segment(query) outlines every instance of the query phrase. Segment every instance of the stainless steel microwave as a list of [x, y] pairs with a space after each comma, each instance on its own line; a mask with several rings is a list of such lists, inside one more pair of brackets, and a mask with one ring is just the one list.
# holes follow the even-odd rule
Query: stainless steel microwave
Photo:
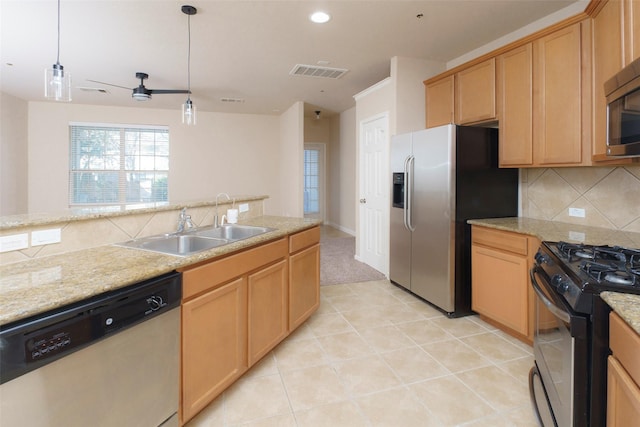
[[605, 82], [604, 87], [607, 103], [607, 155], [614, 157], [633, 157], [640, 156], [640, 57], [623, 69], [613, 77]]

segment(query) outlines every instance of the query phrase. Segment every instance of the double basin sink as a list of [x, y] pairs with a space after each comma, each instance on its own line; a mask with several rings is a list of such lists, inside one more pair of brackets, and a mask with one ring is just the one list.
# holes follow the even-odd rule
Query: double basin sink
[[179, 233], [156, 235], [120, 243], [117, 245], [121, 246], [179, 256], [187, 256], [202, 251], [211, 249], [256, 236], [276, 230], [272, 228], [232, 224], [227, 224], [219, 227], [205, 227]]

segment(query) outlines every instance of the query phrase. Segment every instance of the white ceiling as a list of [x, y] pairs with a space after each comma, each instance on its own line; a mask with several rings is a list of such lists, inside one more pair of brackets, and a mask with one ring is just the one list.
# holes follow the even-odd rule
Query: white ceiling
[[[186, 95], [174, 94], [155, 95], [143, 105], [133, 100], [129, 90], [92, 83], [88, 79], [134, 88], [138, 84], [134, 73], [145, 72], [151, 77], [144, 84], [151, 89], [187, 89], [187, 16], [180, 11], [182, 4], [191, 4], [199, 10], [191, 19], [191, 98], [200, 111], [270, 114], [283, 112], [298, 100], [329, 114], [346, 110], [354, 105], [353, 95], [389, 76], [390, 58], [398, 55], [446, 62], [567, 6], [577, 0], [448, 0], [444, 1], [360, 0], [291, 0], [283, 1], [261, 0], [61, 0], [60, 62], [73, 77], [73, 103], [138, 107], [179, 109]], [[57, 0], [1, 0], [0, 85], [2, 91], [26, 100], [43, 100], [44, 69], [56, 61]], [[319, 61], [326, 61], [329, 67], [350, 69], [347, 74], [336, 80], [292, 76], [288, 73], [297, 64], [317, 65]], [[329, 12], [333, 19], [327, 24], [312, 24], [307, 16], [319, 9]], [[219, 98], [244, 98], [244, 103], [222, 103]], [[79, 87], [108, 89], [108, 93], [81, 91]]]

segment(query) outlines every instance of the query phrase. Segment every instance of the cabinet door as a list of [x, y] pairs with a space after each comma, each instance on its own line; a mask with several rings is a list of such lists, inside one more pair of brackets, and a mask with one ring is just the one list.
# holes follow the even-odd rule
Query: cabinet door
[[319, 307], [320, 301], [320, 285], [319, 281], [320, 271], [320, 245], [316, 244], [304, 250], [290, 256], [289, 260], [290, 266], [289, 289], [289, 326], [290, 330], [294, 329], [304, 322]]
[[461, 125], [474, 123], [496, 119], [496, 98], [495, 83], [496, 79], [495, 68], [495, 59], [492, 58], [488, 60], [457, 73], [455, 77], [455, 91], [456, 95], [454, 112], [455, 110], [456, 123]]
[[637, 426], [638, 420], [640, 420], [640, 389], [617, 360], [614, 356], [609, 356], [608, 361], [607, 419], [607, 427], [630, 427]]
[[287, 262], [284, 260], [273, 265], [249, 275], [248, 280], [248, 350], [249, 366], [251, 366], [266, 354], [288, 335], [288, 297], [287, 274]]
[[483, 247], [476, 245], [472, 245], [472, 309], [477, 312], [498, 322], [525, 336], [528, 334], [528, 273], [527, 258], [509, 253]]
[[640, 57], [640, 0], [625, 0], [624, 14], [625, 20], [625, 65], [627, 65]]
[[622, 22], [623, 4], [621, 0], [609, 0], [594, 18], [592, 23], [593, 39], [593, 77], [594, 81], [593, 102], [593, 139], [592, 156], [595, 161], [607, 160], [606, 153], [606, 101], [603, 84], [623, 67], [623, 26]]
[[183, 304], [182, 310], [182, 422], [189, 420], [246, 371], [247, 367], [247, 309], [246, 278], [240, 278]]
[[534, 103], [533, 130], [535, 153], [534, 161], [540, 165], [577, 164], [582, 163], [582, 138], [583, 130], [582, 113], [582, 99], [581, 22], [557, 31], [534, 42]]
[[426, 127], [429, 128], [453, 123], [454, 95], [454, 75], [443, 78], [443, 79], [430, 83], [425, 86], [426, 112]]
[[530, 43], [498, 56], [497, 61], [497, 72], [499, 123], [500, 138], [499, 149], [499, 162], [501, 167], [532, 165], [533, 160], [532, 121], [533, 98], [532, 45]]

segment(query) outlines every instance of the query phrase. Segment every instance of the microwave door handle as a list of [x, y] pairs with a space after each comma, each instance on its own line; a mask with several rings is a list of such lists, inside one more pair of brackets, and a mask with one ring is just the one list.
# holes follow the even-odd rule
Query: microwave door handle
[[405, 165], [405, 185], [406, 183], [405, 192], [405, 227], [411, 232], [415, 231], [415, 227], [413, 226], [412, 215], [413, 207], [412, 209], [413, 191], [413, 170], [415, 158], [413, 155], [406, 158]]
[[570, 323], [570, 314], [560, 308], [551, 301], [546, 296], [539, 285], [535, 276], [538, 271], [538, 267], [534, 266], [530, 271], [530, 275], [532, 286], [535, 292], [540, 299], [549, 311], [561, 320], [568, 324]]

